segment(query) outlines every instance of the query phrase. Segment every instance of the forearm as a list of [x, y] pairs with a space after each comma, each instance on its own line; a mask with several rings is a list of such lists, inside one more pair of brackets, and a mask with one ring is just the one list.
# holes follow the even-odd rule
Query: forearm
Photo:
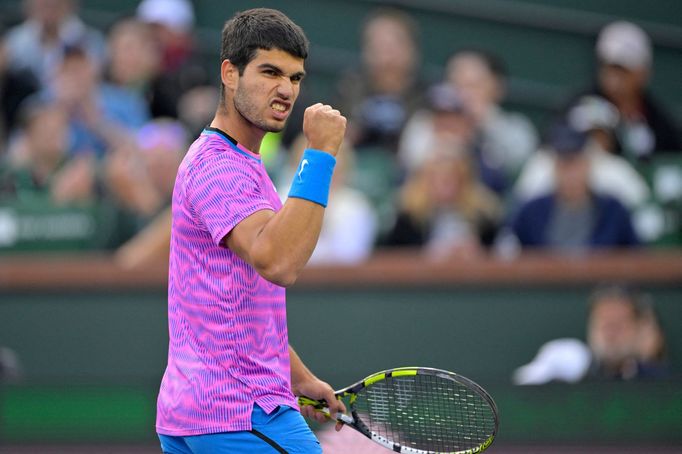
[[340, 146], [345, 128], [345, 118], [329, 106], [317, 104], [306, 109], [304, 121], [304, 132], [309, 141], [309, 145], [303, 156], [289, 193], [289, 198], [280, 211], [262, 210], [251, 215], [234, 227], [226, 239], [226, 245], [244, 260], [255, 268], [261, 276], [278, 285], [287, 286], [293, 284], [312, 254], [319, 236], [333, 172], [336, 161], [334, 157]]
[[279, 212], [265, 210], [256, 212], [238, 224], [225, 239], [226, 246], [255, 268], [258, 273], [266, 279], [280, 286], [288, 286], [294, 283], [313, 252], [316, 243], [320, 233], [324, 209], [321, 205], [302, 199], [290, 198]]

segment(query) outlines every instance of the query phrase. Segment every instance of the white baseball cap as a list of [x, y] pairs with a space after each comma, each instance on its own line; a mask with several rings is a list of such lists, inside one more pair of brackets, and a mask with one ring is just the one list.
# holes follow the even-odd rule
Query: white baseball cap
[[171, 29], [182, 32], [187, 32], [194, 26], [194, 13], [192, 5], [188, 0], [143, 0], [139, 5], [137, 9], [137, 17], [144, 22], [161, 24]]
[[532, 362], [516, 369], [512, 378], [514, 383], [518, 385], [538, 385], [556, 381], [575, 383], [581, 380], [586, 374], [589, 368], [591, 360], [591, 354], [589, 349], [581, 340], [569, 338], [562, 338], [549, 341], [541, 347]]
[[650, 39], [644, 30], [635, 24], [627, 21], [618, 21], [609, 24], [602, 29], [597, 40], [596, 51], [598, 58], [605, 63], [618, 65], [632, 70], [650, 67], [652, 60], [652, 49]]

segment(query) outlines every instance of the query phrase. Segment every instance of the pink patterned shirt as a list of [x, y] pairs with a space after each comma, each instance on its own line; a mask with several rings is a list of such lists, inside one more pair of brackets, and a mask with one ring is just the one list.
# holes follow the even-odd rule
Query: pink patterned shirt
[[182, 436], [252, 429], [250, 418], [254, 402], [269, 413], [280, 404], [298, 408], [291, 391], [285, 301], [285, 289], [266, 280], [231, 250], [219, 243], [242, 220], [260, 210], [279, 211], [281, 203], [258, 155], [232, 142], [219, 130], [207, 128], [190, 148], [178, 171], [173, 196], [168, 298], [169, 342], [168, 364], [162, 380], [157, 406], [157, 433]]

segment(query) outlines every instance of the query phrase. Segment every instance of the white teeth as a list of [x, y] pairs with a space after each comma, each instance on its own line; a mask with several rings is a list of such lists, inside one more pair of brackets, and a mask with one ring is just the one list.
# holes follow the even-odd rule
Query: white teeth
[[282, 104], [278, 103], [273, 103], [272, 106], [273, 109], [278, 111], [283, 112], [286, 110], [286, 106]]

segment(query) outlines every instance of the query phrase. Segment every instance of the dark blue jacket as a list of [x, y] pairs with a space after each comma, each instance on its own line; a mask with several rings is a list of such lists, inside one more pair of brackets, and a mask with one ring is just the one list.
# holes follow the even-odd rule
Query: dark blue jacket
[[[593, 248], [602, 248], [631, 246], [641, 244], [633, 228], [629, 212], [619, 201], [610, 196], [593, 194], [592, 196], [596, 215], [595, 224], [590, 237], [589, 245]], [[549, 223], [556, 205], [556, 199], [554, 194], [549, 194], [531, 200], [522, 205], [512, 223], [512, 229], [524, 247], [541, 247], [548, 246], [547, 236]]]

